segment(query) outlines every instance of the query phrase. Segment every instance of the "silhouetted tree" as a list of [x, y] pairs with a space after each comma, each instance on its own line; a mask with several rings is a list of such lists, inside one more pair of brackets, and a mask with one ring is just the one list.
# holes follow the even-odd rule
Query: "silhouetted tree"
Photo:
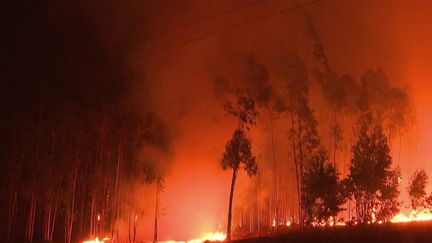
[[233, 202], [234, 191], [236, 179], [241, 165], [243, 165], [248, 175], [253, 177], [257, 172], [257, 165], [255, 156], [252, 153], [252, 148], [251, 141], [246, 132], [250, 129], [249, 125], [255, 125], [258, 114], [256, 110], [254, 101], [244, 96], [239, 95], [236, 108], [233, 107], [231, 103], [227, 103], [225, 107], [228, 113], [239, 119], [239, 127], [235, 130], [233, 135], [226, 145], [221, 162], [222, 167], [224, 170], [231, 169], [233, 173], [232, 174], [231, 186], [229, 200], [227, 231], [227, 240], [231, 239], [232, 201]]
[[413, 210], [416, 210], [424, 206], [427, 193], [426, 192], [426, 188], [428, 180], [428, 177], [425, 170], [421, 169], [423, 170], [418, 170], [414, 172], [414, 173], [410, 178], [409, 186], [408, 186], [407, 190], [409, 195], [411, 206]]
[[398, 199], [400, 193], [399, 189], [401, 174], [398, 166], [395, 170], [391, 170], [388, 175], [382, 187], [379, 192], [378, 197], [378, 201], [376, 205], [377, 209], [375, 215], [377, 221], [387, 222], [400, 211], [401, 202]]
[[305, 168], [303, 187], [303, 200], [305, 211], [306, 221], [310, 223], [314, 222], [317, 223], [329, 223], [330, 218], [334, 219], [341, 210], [342, 210], [341, 205], [345, 202], [345, 198], [341, 190], [341, 186], [339, 182], [339, 174], [331, 162], [329, 164], [327, 153], [322, 147], [318, 152], [314, 154], [308, 162]]
[[[387, 220], [397, 211], [398, 206], [397, 197], [399, 193], [397, 189], [398, 183], [398, 173], [391, 169], [392, 159], [389, 153], [390, 152], [387, 138], [384, 134], [380, 125], [373, 122], [372, 113], [366, 112], [359, 118], [359, 126], [357, 140], [352, 149], [353, 155], [351, 160], [350, 173], [347, 179], [349, 183], [350, 193], [355, 197], [357, 218], [360, 222], [365, 223], [376, 219], [377, 214], [380, 214], [382, 219]], [[382, 208], [383, 212], [379, 213]]]

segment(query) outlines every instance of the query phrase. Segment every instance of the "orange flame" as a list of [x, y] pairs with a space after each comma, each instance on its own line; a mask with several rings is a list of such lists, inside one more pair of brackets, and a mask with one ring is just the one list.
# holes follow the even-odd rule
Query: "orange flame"
[[393, 223], [414, 222], [412, 221], [431, 221], [432, 219], [432, 213], [431, 211], [427, 209], [424, 209], [418, 212], [414, 210], [413, 209], [407, 217], [405, 214], [401, 213], [398, 214], [390, 220]]
[[102, 243], [106, 242], [110, 240], [108, 237], [106, 237], [101, 240], [100, 241], [98, 237], [97, 237], [93, 240], [84, 241], [81, 243]]
[[201, 243], [207, 241], [213, 241], [211, 242], [220, 241], [224, 241], [226, 238], [226, 234], [221, 232], [211, 232], [203, 235], [202, 237], [195, 239], [184, 241], [178, 241], [172, 240], [160, 242], [161, 243]]

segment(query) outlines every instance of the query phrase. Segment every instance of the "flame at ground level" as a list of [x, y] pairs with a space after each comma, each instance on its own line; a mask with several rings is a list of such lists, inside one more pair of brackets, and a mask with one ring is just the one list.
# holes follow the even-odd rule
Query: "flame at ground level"
[[[207, 241], [214, 241], [212, 242], [219, 241], [224, 241], [226, 238], [226, 234], [221, 232], [211, 232], [203, 235], [202, 237], [195, 239], [184, 241], [177, 241], [173, 240], [165, 241], [158, 241], [161, 243], [201, 243]], [[89, 240], [81, 242], [84, 243], [101, 243], [110, 242], [110, 238], [106, 237], [101, 240], [97, 237], [93, 240]]]
[[[425, 221], [432, 221], [432, 212], [428, 209], [424, 209], [419, 211], [412, 210], [408, 216], [402, 213], [400, 213], [393, 217], [390, 221], [392, 223], [401, 223]], [[167, 240], [169, 241], [160, 241], [160, 243], [201, 243], [207, 241], [224, 241], [226, 238], [226, 234], [221, 232], [211, 232], [205, 234], [200, 238], [183, 241]], [[348, 223], [341, 221], [334, 223], [333, 219], [328, 223], [313, 223], [312, 226], [328, 226], [326, 225], [335, 226], [346, 226]], [[110, 240], [107, 236], [101, 240], [97, 237], [93, 240], [84, 241], [81, 243], [100, 243], [109, 242]], [[367, 223], [376, 223], [381, 224], [384, 222], [375, 220]], [[287, 226], [291, 226], [292, 222], [288, 221], [284, 224]], [[273, 220], [272, 225], [274, 228], [275, 224], [275, 220]], [[352, 225], [358, 225], [355, 220]]]
[[224, 241], [226, 238], [226, 234], [221, 232], [211, 232], [203, 235], [202, 237], [195, 239], [184, 241], [176, 241], [172, 240], [168, 241], [160, 241], [160, 243], [201, 243], [207, 241]]
[[107, 237], [106, 237], [101, 240], [100, 241], [98, 237], [97, 237], [93, 240], [83, 241], [83, 243], [101, 243], [108, 242], [110, 239]]
[[432, 221], [432, 213], [431, 211], [427, 209], [424, 209], [418, 212], [414, 210], [410, 212], [409, 216], [404, 215], [406, 214], [400, 213], [398, 214], [394, 217], [391, 220], [392, 223], [400, 223], [418, 221]]

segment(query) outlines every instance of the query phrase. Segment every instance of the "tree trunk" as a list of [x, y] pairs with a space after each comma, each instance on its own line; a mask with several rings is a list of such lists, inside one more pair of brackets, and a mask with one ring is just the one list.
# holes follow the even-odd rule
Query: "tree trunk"
[[73, 183], [72, 190], [72, 199], [71, 197], [70, 205], [68, 206], [65, 219], [66, 219], [66, 226], [65, 231], [66, 229], [65, 236], [65, 241], [66, 243], [70, 243], [72, 238], [72, 233], [74, 217], [75, 203], [75, 199], [76, 189], [77, 179], [79, 168], [79, 163], [77, 163], [74, 173]]
[[118, 196], [119, 192], [118, 191], [119, 179], [120, 163], [122, 159], [122, 148], [121, 143], [119, 143], [118, 147], [118, 151], [117, 166], [116, 173], [115, 192], [115, 199], [114, 214], [113, 219], [111, 223], [111, 239], [114, 239], [114, 231], [118, 231], [115, 229], [117, 228], [118, 208], [118, 203], [119, 199]]
[[[56, 200], [56, 202], [54, 206], [54, 210], [52, 218], [50, 227], [50, 231], [49, 240], [52, 241], [53, 237], [53, 231], [54, 233], [56, 219], [58, 206], [58, 200]], [[58, 195], [57, 193], [57, 197], [58, 199]], [[58, 192], [59, 194], [59, 191]]]
[[10, 179], [10, 197], [8, 211], [8, 215], [6, 231], [6, 238], [11, 241], [13, 239], [14, 231], [14, 227], [16, 219], [18, 192], [17, 190], [20, 179], [23, 153], [22, 152], [17, 166], [16, 164], [17, 160], [16, 157], [15, 134], [12, 139], [12, 144], [11, 167], [13, 170]]
[[132, 208], [130, 208], [129, 213], [128, 228], [128, 237], [129, 243], [130, 243], [132, 242], [131, 237], [131, 222]]
[[32, 193], [31, 198], [29, 204], [28, 216], [27, 219], [25, 236], [25, 240], [30, 241], [32, 241], [33, 237], [34, 224], [36, 205], [36, 198], [35, 193]]
[[94, 210], [94, 192], [91, 199], [90, 217], [90, 235], [93, 239], [93, 237], [95, 233], [95, 229], [94, 224], [95, 226], [94, 220], [95, 222], [94, 217], [95, 217]]
[[51, 222], [50, 224], [51, 216], [51, 207], [49, 206], [45, 206], [44, 211], [43, 219], [42, 230], [42, 237], [44, 241], [48, 241], [49, 239], [50, 232], [50, 228]]
[[[299, 165], [297, 160], [296, 147], [294, 139], [294, 137], [292, 138], [293, 156], [295, 166], [296, 180], [296, 184], [298, 203], [298, 213], [299, 225], [301, 221], [301, 195], [300, 190], [299, 171]], [[291, 129], [294, 133], [294, 128], [295, 124], [293, 111], [291, 111]]]
[[399, 140], [399, 144], [398, 159], [398, 168], [400, 168], [401, 153], [402, 145], [402, 135], [401, 130], [402, 129], [398, 128]]
[[278, 211], [279, 207], [278, 188], [278, 178], [277, 167], [275, 151], [274, 134], [274, 130], [273, 119], [271, 109], [269, 109], [269, 117], [271, 133], [272, 156], [273, 161], [274, 181], [274, 191], [275, 195], [274, 206], [274, 217], [275, 223], [276, 221], [275, 228], [277, 229], [279, 222]]
[[226, 238], [228, 241], [231, 240], [231, 228], [232, 210], [233, 197], [235, 185], [238, 169], [239, 168], [234, 168], [233, 170], [231, 186], [230, 192], [229, 203], [228, 214], [227, 231]]
[[133, 223], [134, 221], [133, 230], [133, 242], [137, 241], [136, 240], [137, 230], [137, 215], [135, 214], [135, 210], [134, 212], [134, 219]]
[[304, 157], [302, 145], [302, 129], [300, 113], [298, 110], [297, 114], [298, 120], [298, 136], [299, 156], [299, 179], [300, 203], [300, 226], [303, 226], [304, 222], [304, 218], [302, 194], [303, 177], [304, 165], [303, 161]]
[[9, 207], [8, 215], [7, 232], [7, 238], [8, 240], [12, 240], [13, 236], [13, 227], [15, 219], [16, 211], [17, 193], [15, 189], [11, 194], [11, 197]]
[[260, 229], [260, 213], [261, 215], [260, 202], [260, 171], [259, 169], [256, 181], [257, 182], [256, 189], [257, 203], [256, 201], [257, 211], [256, 215], [257, 217], [257, 233], [259, 237]]
[[335, 108], [334, 114], [334, 118], [333, 137], [334, 141], [333, 142], [333, 151], [334, 165], [335, 170], [336, 168], [336, 158], [337, 142], [337, 129], [338, 125], [337, 124], [337, 109]]
[[153, 242], [158, 242], [158, 226], [159, 208], [159, 194], [160, 190], [159, 185], [160, 184], [157, 178], [156, 185], [156, 192], [155, 209], [154, 227], [154, 237]]

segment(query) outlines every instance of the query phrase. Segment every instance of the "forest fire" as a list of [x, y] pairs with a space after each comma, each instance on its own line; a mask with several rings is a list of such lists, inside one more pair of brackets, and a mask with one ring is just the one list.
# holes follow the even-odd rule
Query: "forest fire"
[[432, 136], [432, 71], [430, 67], [432, 27], [431, 1], [378, 1], [374, 1], [272, 0], [169, 1], [100, 1], [89, 5], [86, 0], [77, 0], [70, 4], [24, 3], [7, 1], [1, 24], [2, 56], [5, 60], [0, 78], [0, 172], [0, 242], [103, 243], [159, 242], [164, 243], [243, 240], [250, 237], [276, 236], [280, 233], [341, 232], [382, 229], [403, 230], [417, 226], [432, 227], [432, 152], [430, 140]]

